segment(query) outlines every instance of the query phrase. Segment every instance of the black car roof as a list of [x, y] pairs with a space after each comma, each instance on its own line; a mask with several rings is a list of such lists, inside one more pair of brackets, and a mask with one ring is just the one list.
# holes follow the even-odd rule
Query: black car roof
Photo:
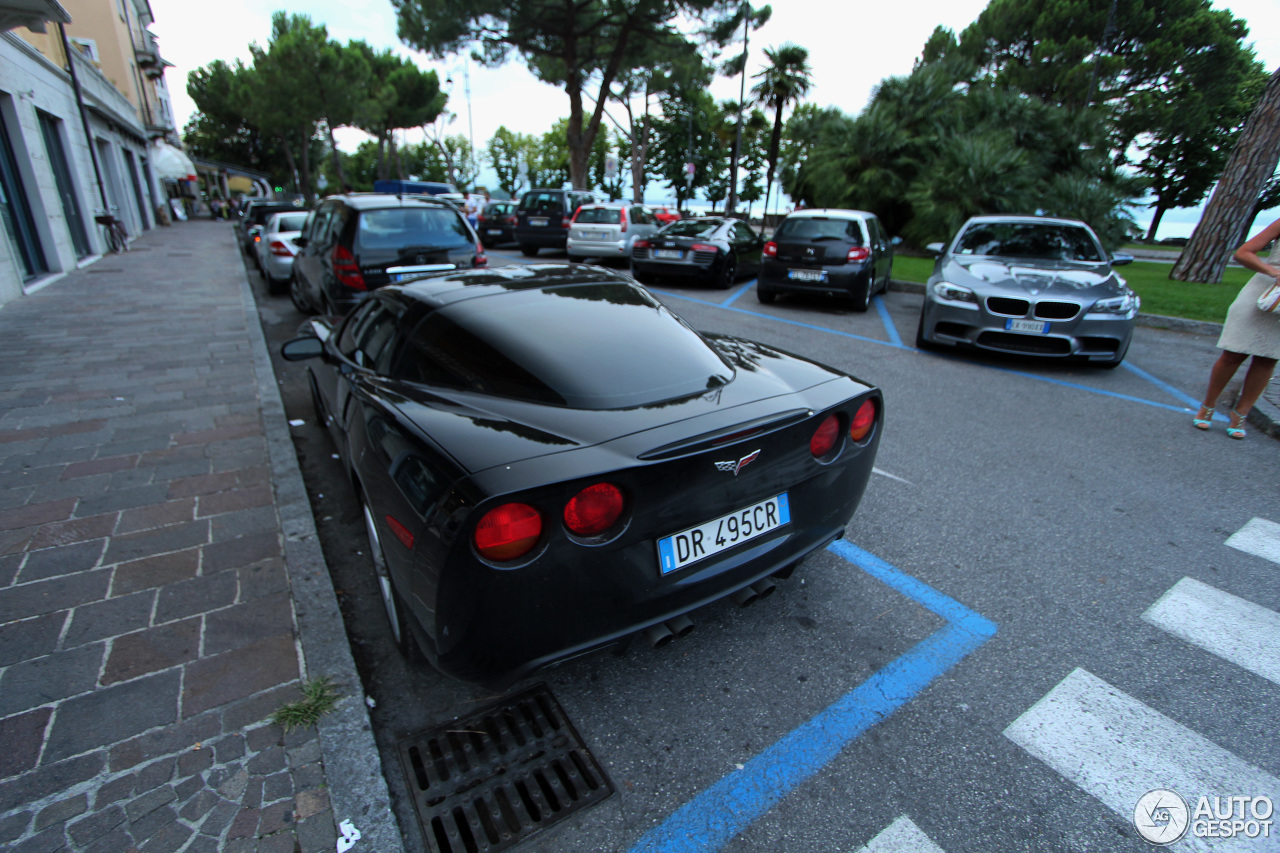
[[442, 305], [473, 298], [497, 295], [505, 292], [535, 289], [563, 285], [610, 283], [621, 283], [636, 286], [630, 277], [608, 269], [579, 264], [530, 264], [468, 270], [437, 275], [382, 288], [389, 293], [400, 293], [406, 298]]

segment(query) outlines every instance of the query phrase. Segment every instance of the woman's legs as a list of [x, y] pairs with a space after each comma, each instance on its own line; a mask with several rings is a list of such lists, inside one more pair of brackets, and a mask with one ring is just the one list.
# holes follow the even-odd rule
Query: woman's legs
[[1254, 355], [1246, 373], [1238, 400], [1233, 408], [1243, 418], [1249, 411], [1265, 390], [1277, 366], [1277, 359], [1267, 358]]
[[1223, 350], [1211, 371], [1209, 385], [1202, 403], [1202, 408], [1211, 411], [1215, 408], [1218, 399], [1241, 364], [1249, 357], [1245, 354]]

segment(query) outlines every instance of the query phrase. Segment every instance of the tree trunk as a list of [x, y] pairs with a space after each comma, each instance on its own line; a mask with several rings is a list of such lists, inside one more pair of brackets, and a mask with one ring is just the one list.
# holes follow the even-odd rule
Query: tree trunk
[[300, 188], [309, 206], [314, 204], [315, 198], [311, 180], [311, 170], [309, 156], [311, 139], [314, 134], [314, 125], [303, 128], [300, 162]]
[[1170, 274], [1172, 280], [1219, 283], [1231, 254], [1240, 245], [1236, 241], [1247, 224], [1243, 222], [1252, 210], [1267, 180], [1272, 176], [1280, 159], [1280, 69], [1271, 76], [1261, 99], [1248, 120], [1233, 150], [1199, 224]]
[[1157, 203], [1150, 227], [1146, 235], [1146, 240], [1150, 241], [1154, 241], [1158, 228], [1166, 209], [1163, 205]]
[[377, 158], [375, 170], [375, 175], [377, 179], [388, 179], [390, 171], [388, 159], [386, 156], [386, 146], [387, 140], [385, 132], [379, 134], [377, 138], [378, 147], [377, 150]]
[[285, 134], [281, 133], [277, 135], [278, 142], [284, 153], [290, 172], [294, 179], [296, 190], [301, 190], [300, 179], [296, 162], [291, 147], [288, 142]]
[[339, 183], [341, 192], [346, 192], [349, 186], [349, 182], [343, 169], [333, 133], [332, 124], [326, 119], [326, 128], [335, 175]]

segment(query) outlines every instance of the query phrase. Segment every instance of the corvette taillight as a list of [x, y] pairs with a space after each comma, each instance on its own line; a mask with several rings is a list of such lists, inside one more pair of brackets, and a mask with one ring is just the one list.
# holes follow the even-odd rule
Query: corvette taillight
[[813, 456], [820, 459], [830, 454], [838, 439], [840, 431], [839, 417], [832, 413], [821, 423], [813, 435], [810, 442], [810, 449]]
[[876, 407], [873, 401], [869, 399], [863, 402], [855, 414], [850, 426], [849, 435], [854, 442], [861, 442], [865, 440], [871, 431], [876, 419]]
[[563, 515], [566, 527], [573, 533], [580, 536], [595, 536], [614, 526], [622, 514], [625, 503], [622, 491], [615, 485], [603, 482], [586, 487], [571, 499], [565, 507]]
[[847, 257], [847, 261], [851, 263], [863, 261], [870, 257], [870, 250], [865, 247], [853, 247], [848, 250]]
[[474, 535], [474, 543], [478, 552], [487, 559], [499, 562], [514, 560], [529, 553], [538, 542], [542, 531], [542, 517], [535, 508], [523, 503], [508, 503], [495, 508], [486, 513], [477, 525]]
[[773, 241], [767, 241], [763, 247], [763, 256], [767, 258], [777, 258], [777, 244]]

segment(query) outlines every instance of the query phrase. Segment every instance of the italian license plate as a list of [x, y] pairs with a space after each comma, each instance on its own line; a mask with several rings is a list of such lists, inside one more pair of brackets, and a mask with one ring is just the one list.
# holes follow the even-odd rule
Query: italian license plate
[[488, 229], [487, 233], [491, 235], [499, 235], [503, 234], [502, 229]]
[[811, 282], [824, 282], [828, 279], [826, 270], [788, 270], [788, 278], [792, 280]]
[[789, 523], [790, 519], [788, 495], [783, 493], [754, 505], [658, 540], [658, 550], [661, 574], [665, 575], [756, 538]]
[[1008, 319], [1005, 323], [1005, 329], [1009, 331], [1022, 332], [1036, 334], [1047, 334], [1050, 326], [1049, 322]]
[[683, 251], [679, 250], [657, 249], [653, 251], [654, 258], [680, 260], [683, 256]]
[[544, 217], [531, 217], [527, 220], [530, 227], [545, 227], [548, 223], [548, 219]]

